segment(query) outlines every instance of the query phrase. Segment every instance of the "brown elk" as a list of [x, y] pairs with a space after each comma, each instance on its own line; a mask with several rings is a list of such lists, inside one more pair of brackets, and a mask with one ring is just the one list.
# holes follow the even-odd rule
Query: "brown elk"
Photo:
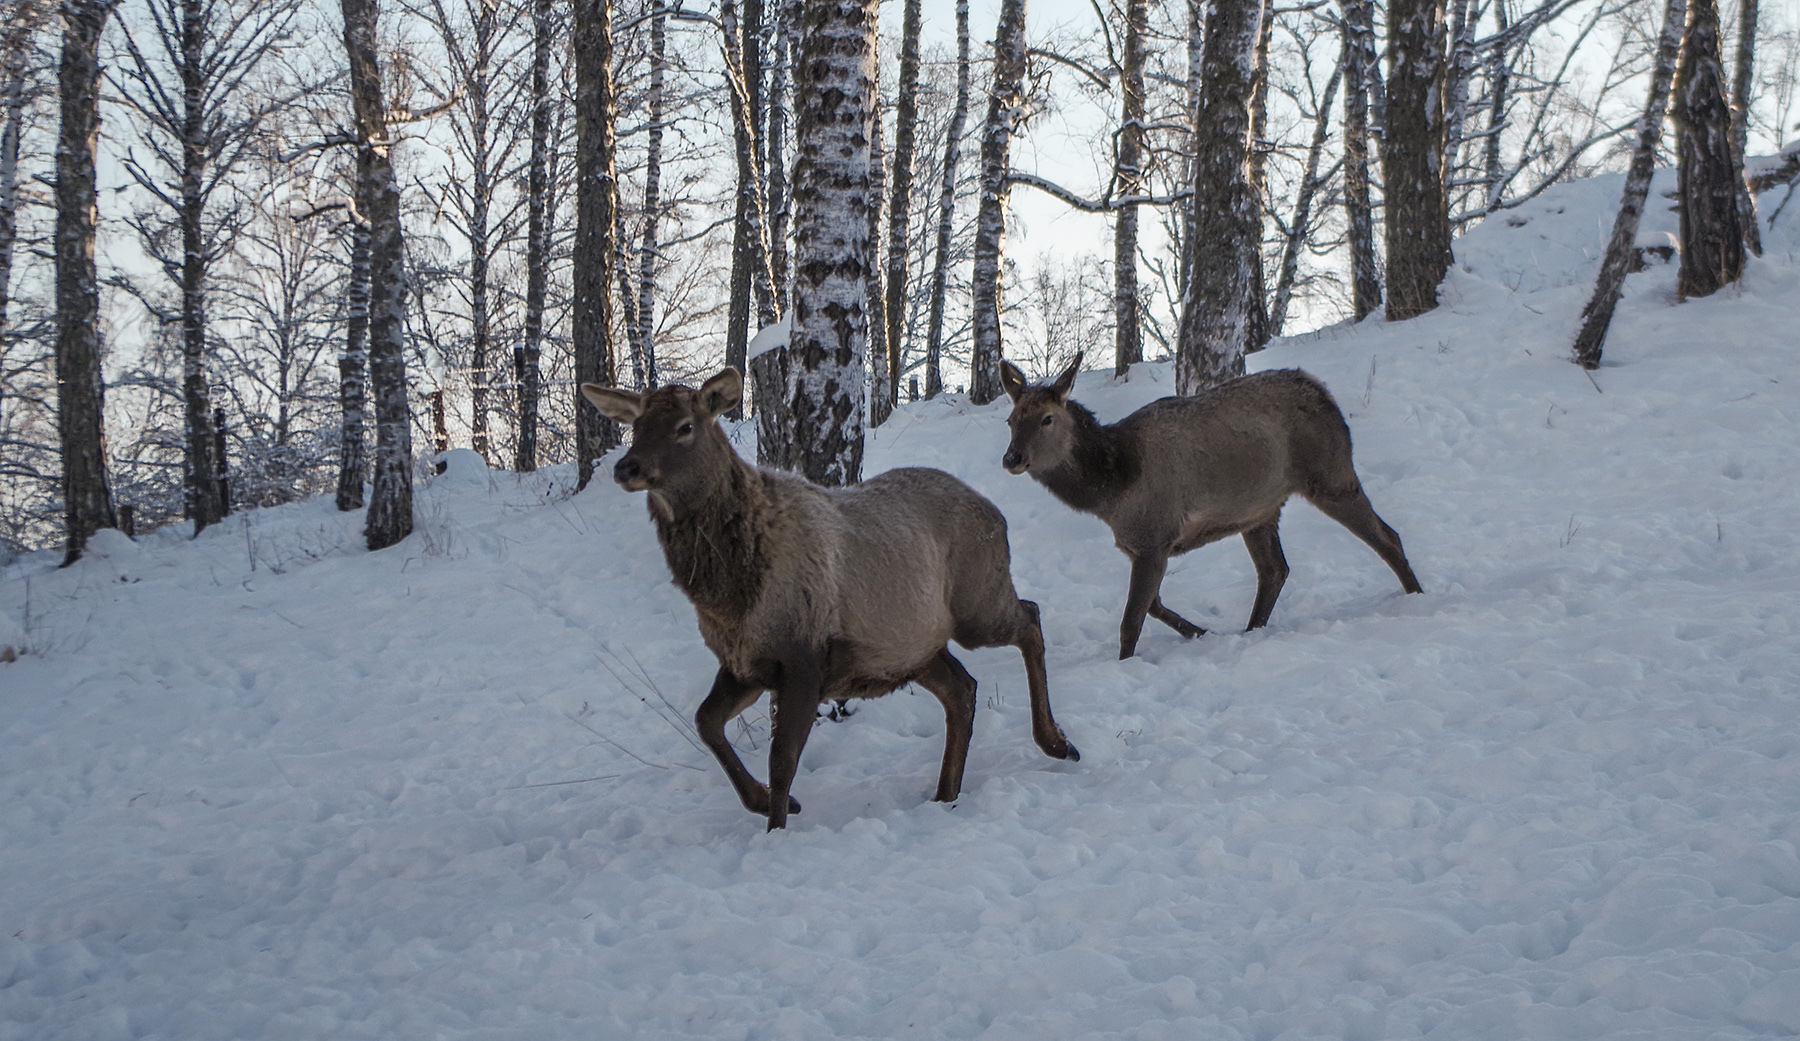
[[1070, 507], [1099, 516], [1112, 529], [1116, 545], [1131, 561], [1131, 577], [1120, 633], [1120, 659], [1133, 655], [1147, 613], [1189, 639], [1205, 632], [1165, 606], [1159, 595], [1169, 558], [1237, 533], [1242, 535], [1256, 569], [1258, 587], [1247, 630], [1265, 625], [1289, 571], [1278, 537], [1279, 514], [1288, 497], [1299, 494], [1370, 546], [1394, 570], [1407, 594], [1421, 591], [1396, 533], [1374, 511], [1353, 468], [1350, 430], [1324, 384], [1300, 370], [1269, 371], [1240, 378], [1190, 397], [1164, 397], [1109, 425], [1101, 425], [1088, 409], [1069, 399], [1082, 356], [1049, 384], [1032, 387], [1017, 366], [1002, 362], [1002, 385], [1015, 404], [1008, 420], [1012, 437], [1002, 463], [1011, 474], [1028, 473]]
[[[628, 491], [644, 491], [673, 578], [695, 607], [703, 640], [720, 662], [712, 689], [695, 714], [697, 730], [724, 769], [745, 807], [780, 829], [800, 806], [789, 794], [803, 747], [823, 700], [876, 697], [914, 681], [943, 704], [948, 732], [935, 799], [948, 802], [959, 796], [976, 704], [976, 682], [947, 648], [951, 639], [967, 648], [1014, 645], [1025, 659], [1035, 742], [1051, 757], [1076, 760], [1080, 755], [1054, 722], [1049, 702], [1039, 610], [1013, 590], [1005, 519], [989, 501], [947, 473], [924, 468], [894, 469], [853, 488], [823, 489], [796, 476], [757, 468], [739, 458], [715, 419], [742, 399], [742, 378], [728, 367], [696, 389], [673, 384], [644, 394], [584, 383], [581, 392], [605, 416], [632, 426], [634, 444], [615, 466], [614, 479]], [[773, 690], [768, 785], [754, 779], [725, 737], [725, 726], [766, 691]]]

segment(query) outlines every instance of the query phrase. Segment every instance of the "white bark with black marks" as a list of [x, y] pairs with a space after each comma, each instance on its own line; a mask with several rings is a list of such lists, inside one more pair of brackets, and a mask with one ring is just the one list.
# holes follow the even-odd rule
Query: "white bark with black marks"
[[1001, 309], [1001, 283], [1005, 225], [1008, 204], [1011, 140], [1026, 118], [1025, 74], [1027, 53], [1025, 0], [1002, 0], [994, 44], [993, 81], [980, 146], [981, 179], [972, 275], [972, 312], [973, 354], [971, 362], [970, 400], [977, 404], [989, 403], [1001, 394], [1000, 364], [1003, 354]]

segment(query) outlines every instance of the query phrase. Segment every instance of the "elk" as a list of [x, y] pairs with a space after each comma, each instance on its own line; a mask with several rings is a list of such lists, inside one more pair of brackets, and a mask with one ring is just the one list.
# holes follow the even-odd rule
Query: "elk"
[[[712, 688], [694, 715], [697, 730], [728, 776], [744, 806], [776, 829], [801, 808], [789, 792], [818, 708], [825, 700], [876, 697], [913, 682], [934, 694], [944, 707], [948, 731], [935, 799], [950, 802], [959, 795], [972, 731], [977, 683], [948, 649], [950, 639], [967, 648], [1014, 645], [1025, 659], [1034, 739], [1047, 756], [1078, 761], [1079, 755], [1052, 718], [1038, 606], [1017, 597], [1010, 575], [1010, 551], [1004, 517], [989, 501], [949, 474], [925, 467], [890, 470], [858, 486], [832, 490], [742, 461], [715, 420], [742, 398], [742, 376], [729, 366], [696, 389], [674, 384], [641, 394], [586, 382], [581, 392], [603, 415], [632, 427], [633, 445], [614, 467], [615, 481], [628, 491], [643, 491], [674, 581], [695, 607], [702, 639], [720, 663]], [[766, 785], [754, 779], [724, 735], [726, 724], [754, 703], [771, 689], [773, 725]]]
[[1241, 533], [1257, 572], [1257, 591], [1247, 631], [1266, 625], [1289, 571], [1278, 536], [1279, 515], [1288, 497], [1299, 494], [1370, 546], [1395, 573], [1406, 593], [1422, 592], [1395, 531], [1375, 513], [1353, 468], [1350, 432], [1339, 408], [1322, 382], [1300, 370], [1269, 371], [1238, 378], [1193, 396], [1162, 398], [1107, 426], [1070, 397], [1082, 357], [1081, 354], [1051, 383], [1032, 387], [1017, 366], [1002, 361], [1002, 385], [1014, 403], [1008, 422], [1012, 436], [1002, 463], [1011, 474], [1028, 473], [1069, 507], [1098, 516], [1111, 528], [1116, 546], [1131, 560], [1131, 574], [1120, 634], [1120, 660], [1133, 656], [1147, 614], [1189, 639], [1206, 632], [1163, 605], [1159, 592], [1169, 557]]

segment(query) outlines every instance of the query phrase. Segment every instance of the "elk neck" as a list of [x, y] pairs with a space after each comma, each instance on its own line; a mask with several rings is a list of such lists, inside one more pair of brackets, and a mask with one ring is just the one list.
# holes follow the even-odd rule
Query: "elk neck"
[[733, 455], [723, 473], [702, 491], [669, 509], [667, 517], [654, 512], [659, 539], [675, 583], [701, 612], [720, 618], [740, 618], [747, 614], [756, 601], [769, 565], [765, 543], [767, 494], [761, 473]]
[[1102, 425], [1086, 407], [1071, 400], [1065, 406], [1074, 426], [1069, 457], [1057, 467], [1042, 471], [1034, 468], [1031, 473], [1054, 495], [1072, 508], [1088, 512], [1096, 512], [1117, 500], [1137, 477], [1139, 468], [1135, 440], [1115, 425]]

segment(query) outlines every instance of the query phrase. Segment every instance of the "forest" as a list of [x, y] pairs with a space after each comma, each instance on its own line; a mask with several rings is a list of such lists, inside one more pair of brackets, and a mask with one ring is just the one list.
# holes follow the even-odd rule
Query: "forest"
[[[1182, 394], [1231, 378], [1272, 338], [1369, 318], [1402, 322], [1434, 309], [1457, 234], [1507, 216], [1557, 183], [1630, 168], [1613, 237], [1571, 356], [1595, 367], [1624, 272], [1675, 257], [1684, 299], [1729, 286], [1760, 247], [1753, 196], [1794, 189], [1795, 155], [1764, 163], [1796, 120], [1800, 33], [1791, 9], [1705, 0], [1350, 0], [1289, 4], [1240, 0], [1075, 5], [856, 3], [503, 0], [8, 0], [0, 70], [0, 539], [9, 554], [59, 544], [73, 561], [93, 530], [189, 523], [194, 533], [235, 511], [332, 493], [340, 510], [365, 512], [369, 547], [392, 545], [413, 529], [412, 483], [452, 446], [516, 473], [574, 461], [578, 489], [622, 432], [577, 400], [583, 380], [641, 389], [747, 367], [760, 460], [832, 484], [859, 480], [863, 439], [899, 402], [952, 393], [993, 401], [1003, 356], [1042, 377], [1082, 352], [1124, 376], [1141, 360], [1174, 359]], [[1655, 166], [1679, 166], [1680, 242], [1650, 258], [1632, 237]], [[756, 331], [780, 325], [779, 350], [746, 354]]]

